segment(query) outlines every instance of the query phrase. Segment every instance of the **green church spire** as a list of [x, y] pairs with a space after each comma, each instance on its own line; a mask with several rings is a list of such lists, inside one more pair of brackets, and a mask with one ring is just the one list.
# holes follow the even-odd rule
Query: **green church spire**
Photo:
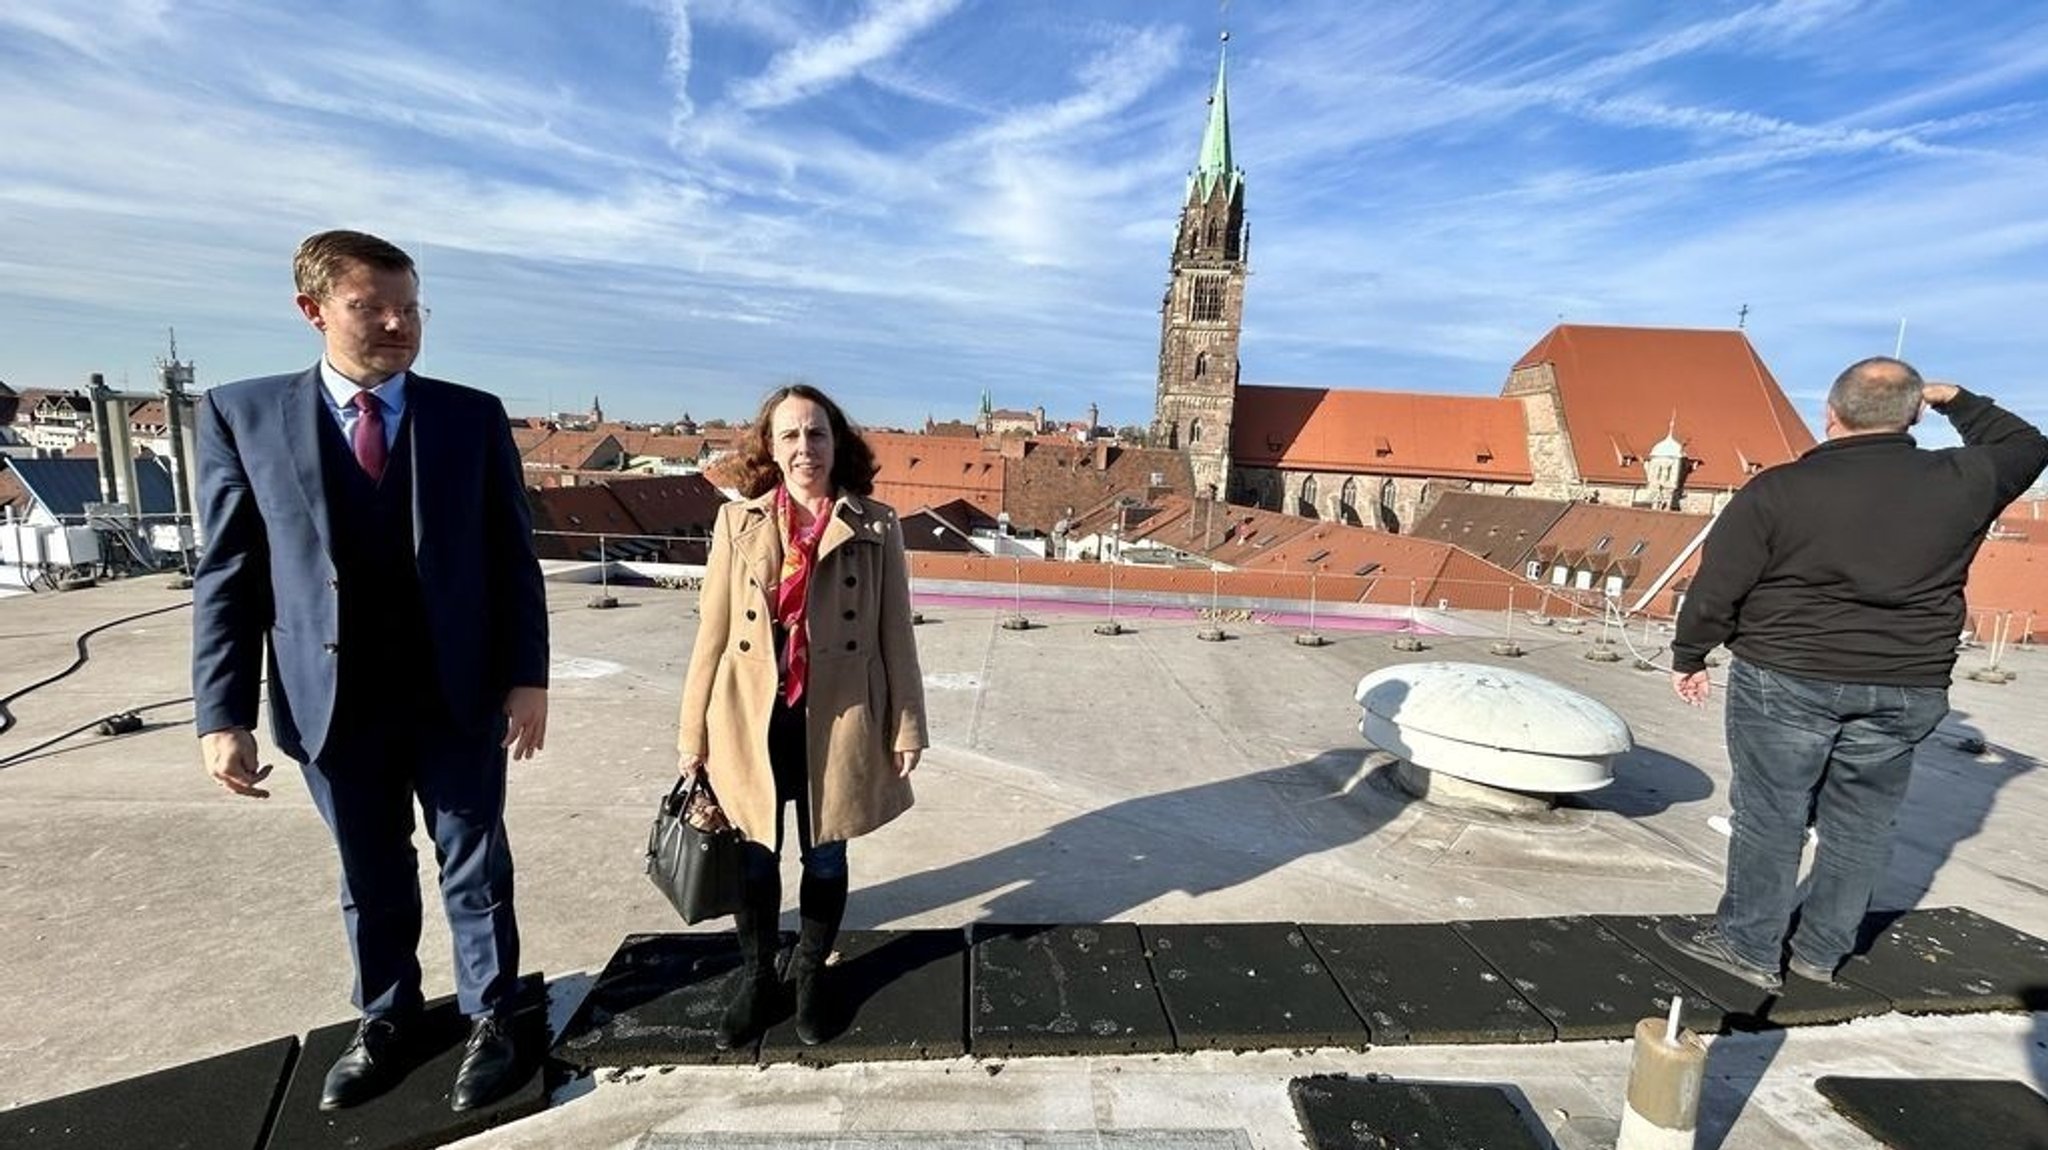
[[1225, 46], [1219, 51], [1218, 73], [1214, 89], [1209, 101], [1209, 114], [1196, 169], [1190, 180], [1190, 192], [1199, 189], [1200, 198], [1206, 199], [1220, 182], [1224, 184], [1233, 195], [1243, 175], [1234, 165], [1230, 137], [1226, 78], [1228, 33], [1224, 32], [1221, 38]]

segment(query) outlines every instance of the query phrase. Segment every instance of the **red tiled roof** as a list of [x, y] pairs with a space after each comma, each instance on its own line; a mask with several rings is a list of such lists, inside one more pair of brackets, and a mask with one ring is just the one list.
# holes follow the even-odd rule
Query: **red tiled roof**
[[1453, 490], [1442, 493], [1428, 509], [1416, 517], [1409, 535], [1456, 545], [1503, 569], [1520, 572], [1527, 556], [1571, 505], [1566, 501], [1519, 496], [1495, 495]]
[[1499, 398], [1286, 387], [1240, 386], [1232, 431], [1232, 458], [1237, 465], [1312, 471], [1431, 476], [1525, 483], [1532, 481], [1522, 409], [1517, 401]]
[[638, 528], [609, 487], [601, 485], [563, 487], [529, 488], [529, 503], [532, 512], [536, 552], [542, 558], [560, 559], [579, 558], [584, 551], [597, 545], [599, 532], [612, 536], [639, 534]]
[[1517, 369], [1548, 362], [1554, 370], [1578, 468], [1587, 482], [1640, 486], [1645, 476], [1640, 461], [1673, 427], [1693, 466], [1685, 481], [1689, 488], [1730, 489], [1742, 485], [1753, 471], [1793, 460], [1817, 442], [1742, 331], [1558, 325], [1514, 364]]
[[1978, 632], [1979, 641], [1989, 641], [1993, 624], [1987, 613], [2013, 611], [2009, 640], [2017, 642], [2030, 625], [2036, 642], [2048, 638], [2048, 548], [2020, 542], [1994, 539], [1983, 543], [1970, 569], [1965, 594], [1971, 616], [1970, 627]]
[[666, 435], [643, 429], [609, 430], [625, 453], [634, 457], [652, 457], [673, 462], [694, 462], [702, 458], [706, 451], [707, 442], [704, 437], [693, 435]]
[[[1124, 530], [1127, 544], [1143, 541], [1193, 555], [1243, 572], [1304, 578], [1315, 571], [1318, 592], [1331, 598], [1391, 605], [1436, 605], [1440, 600], [1459, 608], [1502, 609], [1512, 603], [1534, 609], [1543, 593], [1528, 581], [1449, 544], [1231, 504], [1192, 500], [1175, 494], [1130, 511], [1126, 518], [1139, 517]], [[1093, 508], [1077, 534], [1100, 534], [1114, 508]]]
[[695, 536], [708, 539], [719, 509], [727, 501], [725, 495], [705, 477], [697, 475], [635, 477], [621, 476], [605, 480], [615, 496], [642, 534]]
[[593, 470], [600, 458], [620, 453], [616, 439], [606, 432], [557, 430], [523, 453], [522, 460], [526, 466], [578, 470]]
[[875, 455], [880, 468], [875, 481], [874, 496], [901, 512], [963, 499], [992, 518], [1003, 510], [1004, 470], [1008, 461], [976, 440], [891, 432], [867, 432], [863, 436]]
[[1528, 557], [1546, 567], [1540, 581], [1549, 583], [1549, 569], [1561, 563], [1572, 571], [1587, 570], [1594, 572], [1593, 596], [1602, 594], [1606, 577], [1619, 574], [1623, 579], [1621, 602], [1631, 608], [1682, 556], [1697, 560], [1697, 549], [1687, 552], [1711, 523], [1713, 517], [1598, 504], [1573, 503], [1542, 538]]

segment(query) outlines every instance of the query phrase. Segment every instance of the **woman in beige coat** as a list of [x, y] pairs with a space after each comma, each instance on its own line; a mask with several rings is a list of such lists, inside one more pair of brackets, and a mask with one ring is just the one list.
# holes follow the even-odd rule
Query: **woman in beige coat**
[[836, 1029], [823, 972], [842, 919], [848, 887], [846, 841], [883, 825], [912, 805], [910, 776], [928, 742], [921, 677], [911, 623], [908, 572], [900, 526], [892, 509], [871, 499], [875, 457], [833, 400], [806, 384], [771, 392], [743, 442], [741, 491], [749, 497], [720, 509], [700, 598], [700, 623], [684, 688], [679, 743], [681, 773], [706, 772], [721, 806], [747, 839], [742, 906], [735, 915], [743, 969], [716, 1036], [721, 1050], [746, 1042], [772, 1022], [780, 995], [776, 974], [783, 805], [794, 804], [802, 866], [799, 939], [791, 962], [798, 1037], [813, 1045]]

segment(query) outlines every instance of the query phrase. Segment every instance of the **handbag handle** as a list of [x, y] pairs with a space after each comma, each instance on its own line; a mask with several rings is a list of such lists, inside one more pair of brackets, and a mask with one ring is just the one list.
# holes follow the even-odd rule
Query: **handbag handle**
[[686, 810], [692, 797], [704, 784], [705, 771], [700, 770], [689, 776], [678, 776], [668, 795], [663, 801], [663, 809], [673, 816], [678, 817]]

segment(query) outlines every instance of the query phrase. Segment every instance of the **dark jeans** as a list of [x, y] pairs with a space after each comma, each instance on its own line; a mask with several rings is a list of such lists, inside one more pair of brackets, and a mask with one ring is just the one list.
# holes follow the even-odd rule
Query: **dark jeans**
[[1725, 732], [1732, 765], [1732, 833], [1728, 850], [1726, 889], [1717, 913], [1721, 930], [1738, 957], [1762, 969], [1779, 970], [1794, 904], [1804, 832], [1811, 812], [1819, 842], [1810, 884], [1791, 943], [1793, 954], [1814, 966], [1831, 970], [1852, 952], [1860, 923], [1889, 858], [1895, 815], [1907, 789], [1914, 751], [1949, 711], [1946, 687], [1841, 683], [1796, 676], [1737, 660], [1730, 667]]
[[777, 790], [776, 833], [773, 845], [749, 842], [743, 851], [743, 863], [750, 877], [760, 880], [775, 874], [782, 845], [782, 814], [785, 804], [796, 807], [799, 851], [805, 873], [819, 878], [836, 879], [847, 874], [846, 842], [842, 840], [824, 843], [814, 842], [809, 797], [807, 711], [801, 704], [795, 708], [786, 707], [778, 697], [771, 718], [769, 733], [769, 755]]

